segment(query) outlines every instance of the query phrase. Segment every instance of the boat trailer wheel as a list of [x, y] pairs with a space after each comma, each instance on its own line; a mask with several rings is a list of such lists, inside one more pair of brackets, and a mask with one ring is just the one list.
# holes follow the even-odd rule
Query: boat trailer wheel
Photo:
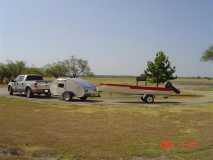
[[154, 103], [154, 96], [152, 95], [145, 95], [141, 97], [141, 100], [144, 101], [144, 102], [149, 104]]

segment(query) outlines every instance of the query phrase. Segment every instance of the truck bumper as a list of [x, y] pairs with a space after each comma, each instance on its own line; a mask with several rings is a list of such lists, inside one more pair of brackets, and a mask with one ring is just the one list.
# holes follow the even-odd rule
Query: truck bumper
[[33, 93], [42, 94], [50, 94], [50, 89], [36, 89], [32, 90]]

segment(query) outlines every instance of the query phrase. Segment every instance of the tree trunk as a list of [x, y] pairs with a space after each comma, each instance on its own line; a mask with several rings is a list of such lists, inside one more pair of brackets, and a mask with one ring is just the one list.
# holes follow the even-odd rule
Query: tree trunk
[[159, 78], [157, 76], [156, 84], [157, 82], [156, 86], [157, 85], [158, 88], [159, 84]]

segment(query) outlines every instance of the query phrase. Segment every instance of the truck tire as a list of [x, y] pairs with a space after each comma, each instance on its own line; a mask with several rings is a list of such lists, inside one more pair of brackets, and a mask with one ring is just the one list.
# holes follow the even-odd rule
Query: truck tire
[[154, 103], [154, 96], [152, 95], [145, 95], [144, 100], [146, 103], [150, 104]]
[[63, 100], [66, 101], [71, 101], [73, 96], [70, 92], [64, 92], [63, 95]]
[[26, 91], [26, 97], [28, 98], [32, 98], [33, 96], [32, 90], [29, 88], [27, 88]]
[[11, 95], [13, 95], [13, 90], [11, 86], [9, 86], [8, 89], [9, 95], [13, 96]]

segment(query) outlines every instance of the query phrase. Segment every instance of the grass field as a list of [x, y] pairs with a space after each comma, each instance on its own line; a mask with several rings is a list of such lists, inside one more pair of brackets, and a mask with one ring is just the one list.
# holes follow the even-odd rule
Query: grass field
[[[138, 104], [140, 105], [129, 104], [108, 105], [94, 104], [76, 105], [75, 103], [34, 101], [20, 98], [0, 97], [0, 159], [5, 160], [100, 160], [195, 160], [213, 160], [213, 103], [186, 105], [177, 104], [173, 105], [150, 105]], [[97, 84], [101, 82], [106, 83], [126, 83], [131, 84], [135, 83], [133, 78], [126, 79], [120, 78], [104, 78], [96, 79], [94, 77], [91, 81]], [[192, 83], [196, 86], [200, 84], [201, 88], [208, 84], [195, 80], [180, 80], [175, 82], [182, 87], [191, 88]], [[212, 87], [212, 79], [209, 83], [208, 87]], [[193, 92], [205, 92], [201, 90]], [[212, 91], [205, 91], [206, 94]]]

